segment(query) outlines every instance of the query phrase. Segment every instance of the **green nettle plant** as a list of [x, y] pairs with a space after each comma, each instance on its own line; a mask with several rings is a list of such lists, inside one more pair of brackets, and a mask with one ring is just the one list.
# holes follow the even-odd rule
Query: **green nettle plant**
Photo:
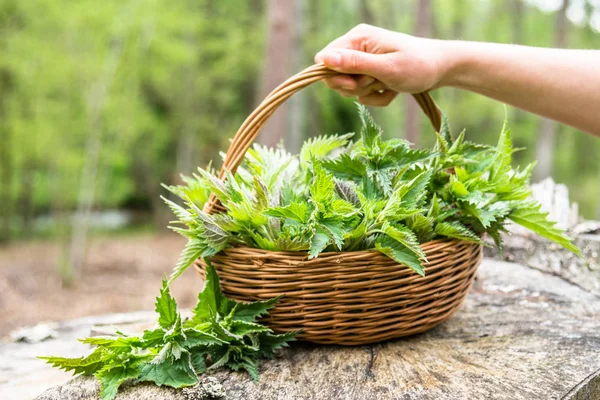
[[[185, 207], [165, 199], [184, 227], [171, 227], [189, 240], [170, 279], [175, 279], [199, 257], [210, 257], [228, 247], [240, 246], [283, 251], [307, 251], [310, 258], [316, 257], [322, 252], [376, 249], [423, 276], [427, 260], [419, 244], [435, 239], [452, 238], [484, 244], [481, 238], [487, 232], [502, 251], [501, 233], [509, 220], [521, 225], [579, 254], [569, 238], [549, 220], [537, 202], [530, 199], [529, 179], [534, 163], [522, 170], [511, 168], [513, 150], [511, 134], [504, 123], [497, 146], [487, 146], [466, 141], [464, 131], [454, 139], [445, 119], [434, 149], [412, 149], [410, 143], [401, 139], [382, 140], [382, 129], [375, 124], [365, 107], [358, 105], [363, 125], [358, 140], [352, 143], [353, 134], [323, 136], [308, 140], [303, 146], [299, 155], [295, 156], [280, 148], [272, 149], [256, 145], [250, 149], [236, 175], [228, 174], [224, 182], [218, 179], [212, 170], [199, 169], [199, 174], [185, 178], [186, 185], [166, 187], [183, 200]], [[227, 210], [224, 214], [209, 215], [201, 210], [212, 192]]]
[[[363, 106], [358, 107], [363, 124], [358, 141], [352, 142], [353, 134], [322, 136], [307, 141], [296, 157], [281, 149], [271, 149], [256, 145], [249, 150], [241, 167], [224, 181], [219, 180], [212, 170], [199, 169], [199, 175], [184, 177], [185, 185], [166, 188], [183, 200], [184, 207], [165, 199], [183, 226], [171, 228], [189, 239], [170, 279], [175, 279], [198, 258], [205, 258], [207, 279], [191, 318], [183, 322], [165, 279], [156, 304], [158, 327], [138, 337], [117, 332], [118, 337], [94, 337], [80, 340], [96, 347], [89, 356], [78, 358], [40, 357], [52, 365], [79, 374], [96, 376], [101, 382], [102, 400], [112, 400], [125, 380], [148, 381], [177, 388], [197, 384], [197, 375], [209, 369], [227, 367], [233, 370], [245, 369], [257, 381], [259, 359], [272, 357], [275, 351], [294, 338], [297, 332], [276, 335], [268, 328], [256, 322], [278, 299], [247, 304], [235, 302], [222, 295], [217, 274], [208, 259], [227, 247], [244, 246], [272, 250], [307, 252], [311, 259], [323, 252], [375, 249], [422, 275], [427, 260], [419, 244], [435, 239], [452, 238], [483, 244], [482, 235], [487, 232], [502, 250], [501, 233], [509, 219], [575, 252], [580, 252], [530, 197], [528, 183], [533, 163], [522, 170], [511, 168], [513, 149], [510, 131], [503, 127], [497, 146], [486, 146], [465, 141], [464, 131], [454, 139], [445, 120], [434, 149], [412, 149], [409, 143], [401, 139], [383, 140], [381, 131]], [[223, 214], [210, 215], [202, 211], [212, 192], [227, 209]]]
[[38, 357], [57, 367], [77, 374], [97, 376], [101, 385], [101, 400], [113, 400], [121, 384], [129, 380], [139, 382], [148, 381], [176, 388], [196, 385], [199, 381], [197, 375], [221, 367], [226, 367], [235, 371], [245, 369], [254, 380], [258, 380], [258, 367], [260, 358], [272, 358], [277, 350], [293, 340], [297, 332], [276, 335], [267, 327], [256, 322], [257, 318], [265, 314], [280, 298], [250, 303], [240, 303], [227, 298], [221, 292], [218, 276], [212, 266], [207, 264], [205, 288], [199, 295], [198, 302], [189, 319], [183, 321], [165, 278], [159, 295], [156, 299], [156, 311], [158, 315], [158, 323], [155, 329], [145, 331], [141, 337], [127, 335], [117, 330], [117, 337], [92, 337], [79, 340], [96, 347], [94, 351], [86, 357], [74, 358], [50, 357]]

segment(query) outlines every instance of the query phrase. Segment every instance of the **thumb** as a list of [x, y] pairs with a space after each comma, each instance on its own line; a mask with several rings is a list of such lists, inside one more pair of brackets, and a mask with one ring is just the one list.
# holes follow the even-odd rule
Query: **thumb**
[[329, 69], [348, 74], [358, 74], [376, 77], [380, 74], [387, 64], [387, 54], [375, 54], [346, 49], [325, 50], [314, 58], [321, 60]]

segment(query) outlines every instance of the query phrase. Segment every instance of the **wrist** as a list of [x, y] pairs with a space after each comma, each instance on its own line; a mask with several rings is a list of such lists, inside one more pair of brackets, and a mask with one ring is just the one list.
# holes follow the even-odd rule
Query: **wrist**
[[472, 55], [469, 42], [445, 40], [439, 40], [439, 51], [441, 55], [441, 77], [437, 87], [445, 87], [466, 88], [470, 86], [470, 72], [472, 69], [475, 58]]

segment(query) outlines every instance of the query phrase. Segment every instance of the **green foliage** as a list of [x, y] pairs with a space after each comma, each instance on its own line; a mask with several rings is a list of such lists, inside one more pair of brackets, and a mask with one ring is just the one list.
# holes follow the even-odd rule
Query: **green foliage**
[[[501, 250], [502, 245], [499, 232], [503, 230], [507, 221], [511, 220], [578, 253], [568, 238], [539, 212], [539, 206], [529, 199], [529, 179], [533, 164], [522, 170], [512, 168], [513, 145], [511, 133], [504, 124], [496, 147], [466, 142], [464, 132], [453, 138], [446, 118], [441, 132], [433, 149], [413, 149], [407, 141], [395, 139], [383, 140], [382, 131], [363, 106], [359, 106], [359, 116], [363, 123], [359, 139], [351, 144], [351, 134], [319, 137], [304, 144], [298, 159], [281, 149], [271, 150], [256, 146], [247, 156], [239, 172], [223, 181], [218, 180], [214, 172], [202, 170], [191, 184], [195, 187], [208, 187], [228, 210], [223, 215], [209, 216], [202, 211], [202, 205], [192, 201], [184, 189], [172, 191], [183, 199], [183, 208], [167, 200], [183, 227], [173, 228], [190, 240], [171, 278], [175, 278], [199, 256], [209, 257], [227, 247], [240, 245], [279, 251], [306, 251], [310, 259], [328, 251], [350, 251], [374, 248], [423, 276], [427, 260], [419, 244], [435, 239], [451, 238], [483, 244], [482, 235], [488, 232]], [[213, 304], [212, 308], [227, 314], [230, 306]], [[202, 316], [209, 311], [196, 310]]]
[[117, 331], [117, 337], [93, 337], [80, 340], [96, 347], [89, 356], [77, 358], [49, 357], [39, 357], [53, 366], [75, 374], [94, 375], [99, 379], [101, 386], [100, 396], [102, 400], [114, 399], [121, 384], [127, 380], [148, 381], [176, 388], [194, 385], [198, 382], [197, 375], [211, 369], [226, 367], [234, 370], [245, 369], [254, 380], [258, 380], [258, 367], [260, 358], [272, 358], [277, 350], [295, 338], [296, 332], [275, 335], [269, 328], [256, 322], [257, 318], [264, 315], [280, 298], [250, 303], [240, 303], [226, 298], [221, 292], [218, 275], [209, 262], [206, 269], [206, 280], [191, 319], [182, 322], [175, 300], [171, 295], [166, 278], [163, 282], [160, 294], [156, 299], [157, 327], [151, 330], [146, 330], [141, 337], [129, 336]]

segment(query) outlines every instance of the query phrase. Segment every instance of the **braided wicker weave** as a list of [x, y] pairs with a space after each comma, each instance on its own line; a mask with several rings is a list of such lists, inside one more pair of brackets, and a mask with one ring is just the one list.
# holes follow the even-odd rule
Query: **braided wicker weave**
[[[472, 284], [482, 253], [480, 244], [447, 239], [431, 241], [422, 245], [428, 261], [424, 278], [375, 250], [323, 253], [310, 261], [306, 252], [277, 252], [251, 248], [228, 248], [210, 259], [219, 274], [223, 291], [227, 296], [244, 301], [262, 300], [281, 295], [286, 295], [271, 311], [265, 321], [276, 333], [303, 329], [298, 339], [325, 344], [360, 345], [424, 332], [450, 317], [460, 306]], [[279, 105], [296, 92], [309, 84], [336, 73], [321, 65], [314, 65], [291, 78], [275, 89], [244, 122], [232, 141], [219, 176], [223, 180], [226, 170], [234, 173], [261, 128]], [[437, 132], [441, 124], [441, 113], [427, 92], [413, 95]], [[225, 212], [214, 195], [206, 204], [205, 211], [211, 213]], [[204, 263], [200, 259], [194, 264], [200, 274], [204, 275]]]

